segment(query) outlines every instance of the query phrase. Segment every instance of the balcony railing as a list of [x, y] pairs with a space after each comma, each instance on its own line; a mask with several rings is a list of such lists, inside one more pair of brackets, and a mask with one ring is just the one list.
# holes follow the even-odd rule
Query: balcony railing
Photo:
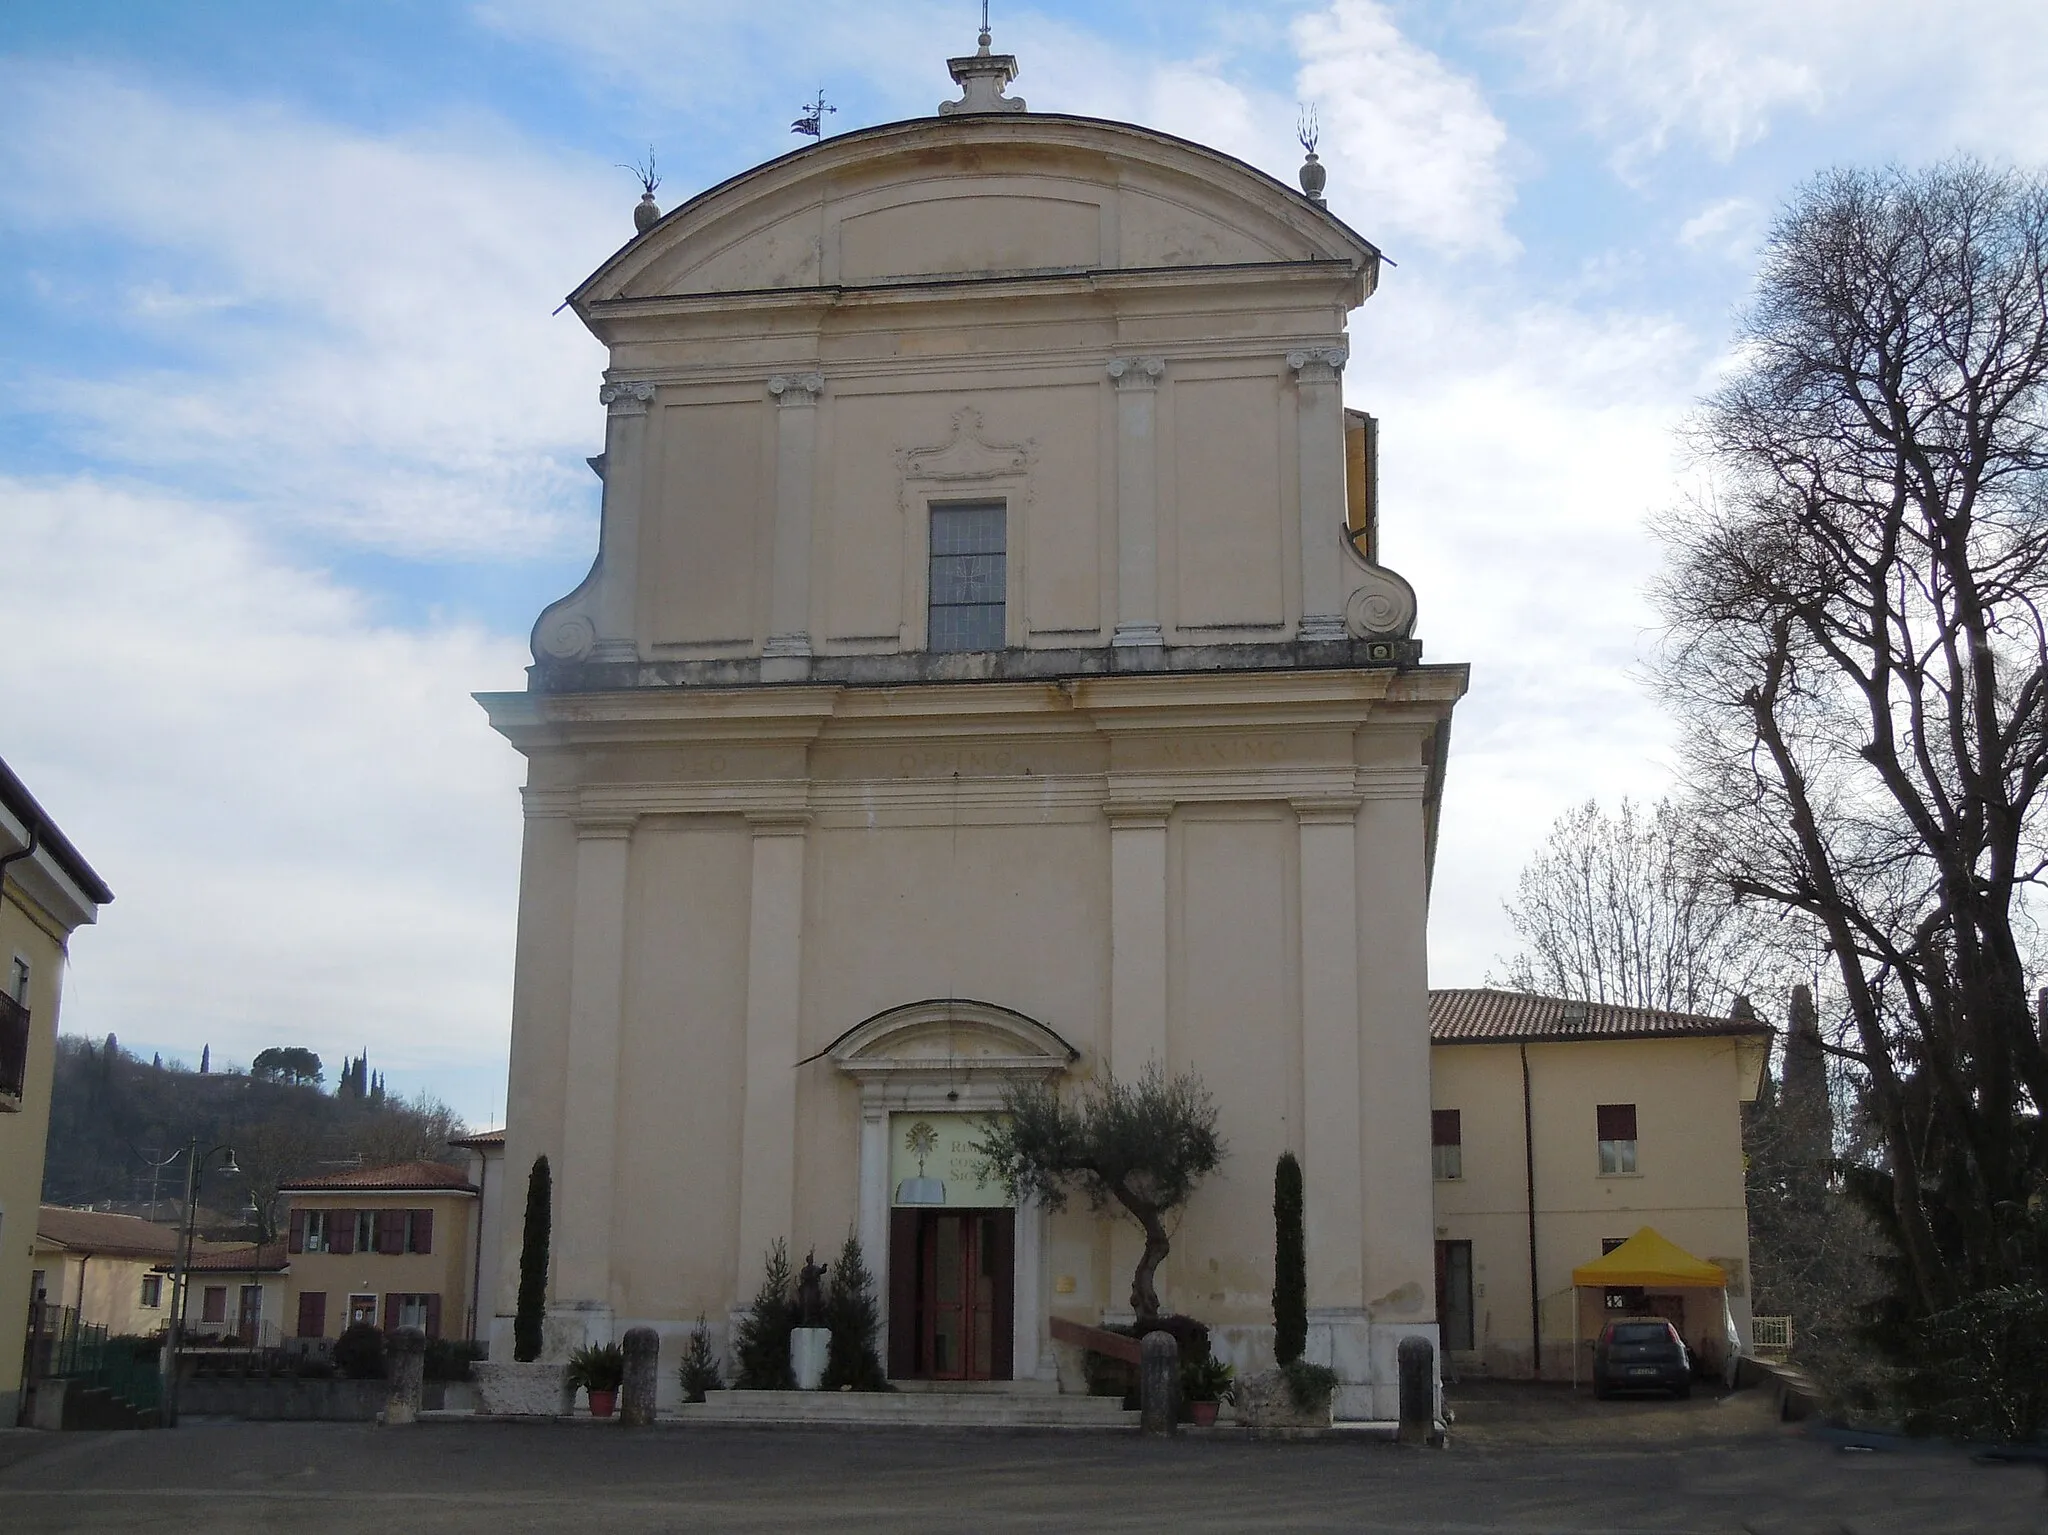
[[0, 1108], [17, 1109], [24, 1090], [30, 1033], [30, 1013], [26, 1005], [0, 993]]

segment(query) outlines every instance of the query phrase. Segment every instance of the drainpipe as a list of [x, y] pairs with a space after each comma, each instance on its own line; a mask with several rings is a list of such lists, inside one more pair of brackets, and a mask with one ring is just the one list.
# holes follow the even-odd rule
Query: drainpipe
[[478, 1196], [474, 1207], [475, 1217], [471, 1236], [474, 1249], [471, 1299], [469, 1309], [469, 1338], [472, 1343], [477, 1342], [477, 1332], [480, 1319], [480, 1281], [482, 1250], [482, 1223], [487, 1192], [488, 1168], [488, 1154], [480, 1147], [475, 1149], [479, 1161], [478, 1176]]
[[22, 848], [14, 852], [0, 855], [0, 895], [4, 895], [5, 873], [9, 865], [32, 856], [38, 849], [41, 826], [40, 821], [28, 820], [27, 825], [29, 836], [27, 844]]
[[1523, 1096], [1530, 1310], [1532, 1334], [1532, 1355], [1534, 1379], [1542, 1380], [1540, 1316], [1540, 1294], [1538, 1270], [1537, 1229], [1532, 1110], [1531, 1075], [1526, 1041], [1520, 1047]]

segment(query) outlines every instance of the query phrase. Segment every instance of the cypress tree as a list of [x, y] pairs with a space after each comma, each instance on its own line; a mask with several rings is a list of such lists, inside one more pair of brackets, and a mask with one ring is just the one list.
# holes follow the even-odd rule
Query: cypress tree
[[527, 1363], [538, 1358], [542, 1348], [543, 1324], [548, 1278], [551, 1219], [551, 1171], [545, 1154], [536, 1158], [529, 1179], [520, 1265], [520, 1279], [514, 1325], [514, 1360]]
[[1274, 1210], [1276, 1236], [1273, 1305], [1275, 1324], [1274, 1348], [1276, 1363], [1284, 1367], [1302, 1358], [1306, 1345], [1306, 1289], [1303, 1176], [1300, 1164], [1291, 1152], [1284, 1152], [1278, 1160], [1275, 1177]]

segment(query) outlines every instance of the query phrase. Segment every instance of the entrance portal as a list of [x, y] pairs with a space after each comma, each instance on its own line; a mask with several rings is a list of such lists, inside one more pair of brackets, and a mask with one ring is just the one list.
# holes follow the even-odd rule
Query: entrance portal
[[1015, 1213], [1009, 1209], [896, 1209], [891, 1218], [889, 1374], [893, 1377], [944, 1380], [999, 1380], [1011, 1378]]

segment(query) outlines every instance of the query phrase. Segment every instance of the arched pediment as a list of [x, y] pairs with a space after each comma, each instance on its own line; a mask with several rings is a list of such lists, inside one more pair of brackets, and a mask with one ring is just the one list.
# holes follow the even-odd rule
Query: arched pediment
[[846, 1073], [862, 1080], [875, 1078], [1048, 1075], [1068, 1069], [1080, 1053], [1049, 1027], [1019, 1012], [995, 1004], [965, 999], [933, 999], [901, 1005], [870, 1017], [847, 1031], [820, 1054]]
[[594, 304], [665, 297], [843, 287], [947, 277], [1141, 270], [1310, 262], [1348, 266], [1368, 292], [1380, 258], [1373, 245], [1290, 187], [1230, 156], [1153, 130], [1088, 118], [1026, 113], [913, 120], [835, 136], [754, 169], [692, 198], [618, 252], [571, 296], [587, 320]]

